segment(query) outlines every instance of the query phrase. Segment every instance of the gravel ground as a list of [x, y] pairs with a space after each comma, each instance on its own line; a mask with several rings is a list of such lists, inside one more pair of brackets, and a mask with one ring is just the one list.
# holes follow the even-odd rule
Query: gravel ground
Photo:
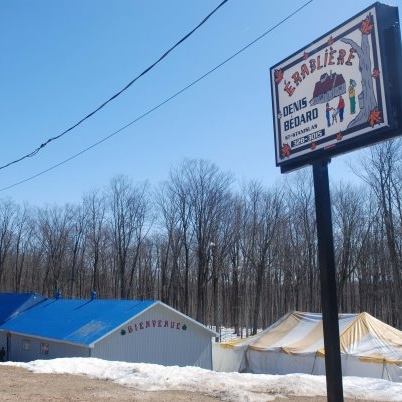
[[110, 381], [105, 381], [93, 379], [83, 376], [48, 374], [37, 374], [21, 368], [4, 366], [0, 368], [0, 401], [29, 401], [33, 402], [46, 401], [86, 401], [90, 402], [107, 401], [144, 401], [148, 402], [177, 401], [195, 401], [208, 402], [217, 401], [217, 399], [202, 395], [193, 393], [178, 391], [150, 392], [144, 392], [121, 386]]
[[[53, 401], [83, 401], [87, 402], [112, 401], [176, 402], [186, 401], [191, 402], [195, 401], [204, 402], [211, 402], [220, 400], [203, 394], [180, 391], [168, 391], [146, 392], [136, 390], [132, 388], [121, 386], [110, 381], [96, 380], [84, 376], [48, 374], [36, 374], [24, 369], [10, 366], [2, 366], [0, 369], [0, 401], [28, 401], [32, 402]], [[326, 398], [306, 398], [289, 396], [288, 399], [284, 398], [276, 399], [279, 401], [302, 402], [325, 402]], [[345, 400], [345, 402], [351, 402], [351, 400]], [[359, 402], [365, 402], [360, 399]]]

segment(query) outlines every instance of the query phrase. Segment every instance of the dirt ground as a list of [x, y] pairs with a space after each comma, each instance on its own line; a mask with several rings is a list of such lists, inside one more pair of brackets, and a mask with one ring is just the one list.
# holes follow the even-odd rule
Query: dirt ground
[[[82, 376], [47, 374], [36, 374], [24, 369], [10, 366], [0, 366], [0, 401], [28, 401], [32, 402], [53, 401], [78, 401], [82, 402], [115, 401], [175, 402], [188, 401], [211, 402], [220, 400], [215, 398], [201, 394], [181, 391], [173, 391], [145, 392], [118, 385], [110, 381], [97, 380]], [[302, 402], [325, 402], [326, 398], [310, 398], [290, 397], [287, 399], [281, 398], [277, 401]]]

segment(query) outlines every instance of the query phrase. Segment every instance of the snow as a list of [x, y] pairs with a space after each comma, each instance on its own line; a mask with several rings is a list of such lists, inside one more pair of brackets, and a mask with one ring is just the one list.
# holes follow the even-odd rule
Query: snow
[[[37, 373], [74, 374], [87, 375], [93, 378], [113, 381], [121, 385], [145, 391], [182, 390], [202, 393], [228, 401], [240, 401], [257, 402], [271, 400], [281, 396], [302, 396], [309, 397], [326, 395], [325, 377], [301, 374], [277, 375], [264, 375], [216, 372], [194, 367], [179, 367], [175, 366], [167, 367], [153, 364], [137, 363], [114, 362], [91, 358], [64, 358], [51, 360], [39, 360], [27, 363], [16, 363], [12, 362], [0, 363], [0, 365], [11, 365], [21, 367]], [[345, 397], [381, 401], [402, 401], [402, 384], [378, 379], [354, 377], [344, 377], [344, 389]]]
[[[241, 339], [241, 337], [236, 334], [234, 330], [234, 328], [221, 327], [217, 329], [216, 328], [215, 326], [210, 326], [211, 329], [216, 332], [220, 334], [220, 342], [225, 342], [237, 339]], [[242, 339], [246, 339], [246, 332], [247, 330], [244, 326], [242, 329], [243, 337]], [[257, 329], [257, 333], [259, 333], [263, 330], [260, 328], [261, 329]], [[250, 332], [251, 330], [249, 328], [249, 335], [250, 337]]]

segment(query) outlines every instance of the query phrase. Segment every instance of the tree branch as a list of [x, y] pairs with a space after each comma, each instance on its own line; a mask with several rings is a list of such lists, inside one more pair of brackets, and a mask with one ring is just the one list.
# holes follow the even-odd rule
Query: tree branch
[[355, 49], [360, 59], [362, 57], [363, 53], [363, 52], [362, 48], [358, 45], [357, 44], [354, 40], [348, 38], [344, 38], [340, 41], [350, 45], [353, 49]]

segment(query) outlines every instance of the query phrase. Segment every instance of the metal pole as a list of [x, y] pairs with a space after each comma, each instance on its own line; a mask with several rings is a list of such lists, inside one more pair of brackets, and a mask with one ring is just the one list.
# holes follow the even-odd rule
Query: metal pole
[[313, 163], [313, 171], [315, 198], [318, 245], [318, 254], [321, 283], [321, 295], [324, 337], [327, 396], [328, 402], [343, 402], [343, 396], [342, 373], [340, 350], [338, 313], [334, 253], [330, 193], [329, 187], [328, 170], [329, 159], [318, 161]]

